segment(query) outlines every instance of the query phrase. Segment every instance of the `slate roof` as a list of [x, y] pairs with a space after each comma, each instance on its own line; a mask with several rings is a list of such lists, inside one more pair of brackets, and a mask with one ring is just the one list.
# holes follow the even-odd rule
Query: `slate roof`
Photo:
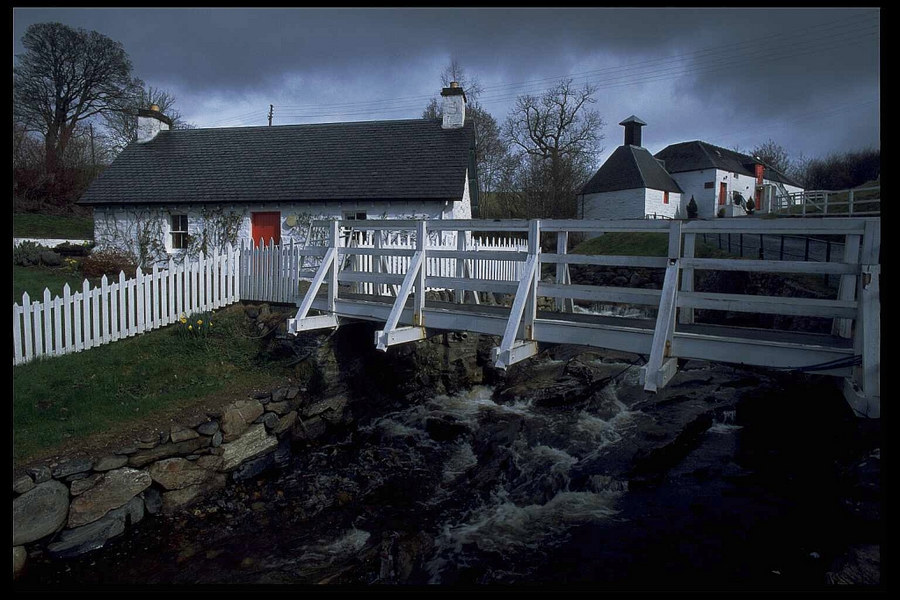
[[624, 145], [618, 147], [588, 182], [583, 187], [580, 194], [586, 194], [644, 188], [681, 193], [681, 189], [669, 174], [645, 148], [631, 145]]
[[474, 144], [474, 128], [471, 120], [459, 129], [442, 129], [440, 120], [411, 119], [405, 120], [162, 131], [151, 142], [129, 144], [92, 184], [78, 202], [85, 205], [232, 202], [319, 202], [331, 200], [460, 200], [463, 195], [467, 169]]
[[[754, 177], [754, 165], [756, 161], [750, 156], [731, 150], [712, 145], [701, 141], [691, 141], [671, 145], [658, 152], [654, 157], [664, 160], [668, 172], [673, 173], [711, 169], [719, 169]], [[777, 181], [802, 188], [801, 185], [773, 168], [766, 166], [764, 170], [764, 178], [771, 181]]]

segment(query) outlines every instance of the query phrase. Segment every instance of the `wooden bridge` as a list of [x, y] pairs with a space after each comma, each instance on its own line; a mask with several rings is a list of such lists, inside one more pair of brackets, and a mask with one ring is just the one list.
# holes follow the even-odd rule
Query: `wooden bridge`
[[[470, 331], [502, 337], [492, 356], [497, 367], [504, 368], [536, 354], [538, 343], [575, 344], [647, 355], [641, 376], [645, 391], [656, 392], [676, 373], [678, 359], [696, 359], [826, 374], [844, 378], [844, 396], [859, 415], [880, 417], [880, 218], [756, 219], [749, 218], [681, 221], [485, 220], [326, 222], [328, 243], [315, 251], [322, 259], [294, 318], [288, 320], [289, 333], [337, 327], [342, 318], [384, 322], [374, 341], [379, 349], [426, 338], [426, 329]], [[695, 257], [697, 235], [708, 233], [842, 236], [844, 251], [838, 262], [815, 262]], [[833, 299], [807, 298], [695, 291], [696, 271], [747, 271], [840, 277], [840, 285]], [[567, 253], [569, 235], [578, 232], [594, 235], [610, 232], [656, 232], [669, 236], [667, 257], [578, 255]], [[723, 311], [825, 318], [833, 321], [830, 334], [705, 324], [694, 318], [697, 310]], [[664, 269], [662, 289], [572, 284], [568, 265]], [[512, 232], [527, 237], [526, 252], [472, 251], [467, 243], [473, 233]], [[656, 318], [623, 318], [575, 311], [575, 301], [652, 306]], [[485, 259], [523, 262], [519, 281], [505, 281], [473, 276], [472, 262]], [[396, 231], [416, 232], [414, 249], [385, 248], [378, 240]], [[373, 247], [341, 247], [347, 228], [375, 232]], [[508, 294], [512, 305], [487, 305], [478, 297], [483, 293]], [[386, 269], [388, 257], [407, 260], [404, 273]], [[449, 290], [442, 301], [425, 298], [428, 289]], [[433, 242], [454, 238], [455, 248]], [[347, 260], [355, 256], [372, 257], [367, 262]], [[438, 272], [433, 265], [444, 264]]]

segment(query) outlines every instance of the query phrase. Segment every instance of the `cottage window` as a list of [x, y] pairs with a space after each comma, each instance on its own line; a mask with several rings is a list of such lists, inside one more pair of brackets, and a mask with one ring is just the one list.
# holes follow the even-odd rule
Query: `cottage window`
[[[361, 244], [365, 238], [365, 235], [363, 231], [353, 230], [353, 227], [344, 227], [342, 233], [344, 238], [344, 242], [346, 246]], [[349, 221], [366, 220], [367, 216], [365, 212], [344, 212], [342, 216], [344, 221]]]
[[710, 189], [714, 188], [714, 181], [704, 182], [704, 188], [706, 189]]
[[186, 249], [188, 246], [188, 219], [187, 215], [171, 215], [171, 225], [172, 247], [174, 249]]

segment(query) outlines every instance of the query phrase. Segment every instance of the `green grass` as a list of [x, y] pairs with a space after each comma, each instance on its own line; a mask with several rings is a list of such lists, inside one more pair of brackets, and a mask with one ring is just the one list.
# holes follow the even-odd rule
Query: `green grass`
[[[668, 234], [652, 232], [610, 232], [598, 237], [589, 239], [575, 247], [571, 252], [577, 254], [598, 255], [635, 256], [664, 257], [668, 255]], [[727, 256], [727, 254], [708, 244], [704, 243], [698, 239], [695, 250], [695, 256], [699, 258], [707, 258], [721, 256]]]
[[[28, 267], [13, 265], [13, 301], [21, 304], [23, 293], [27, 291], [32, 301], [42, 299], [44, 289], [48, 288], [51, 293], [51, 297], [62, 296], [64, 285], [68, 283], [73, 293], [81, 290], [84, 278], [81, 273], [74, 273], [63, 267], [32, 266]], [[98, 282], [92, 281], [92, 287]]]
[[185, 325], [178, 324], [75, 354], [39, 360], [13, 368], [13, 437], [14, 463], [21, 464], [46, 455], [66, 442], [136, 424], [149, 417], [194, 405], [200, 400], [218, 393], [274, 385], [279, 373], [277, 367], [258, 364], [256, 357], [258, 352], [257, 341], [246, 336], [243, 330], [244, 318], [239, 304], [204, 318], [205, 323], [213, 322], [214, 326], [203, 340], [187, 333]]
[[93, 239], [94, 231], [93, 218], [89, 217], [42, 215], [31, 213], [14, 213], [13, 218], [13, 237], [49, 238], [58, 239]]

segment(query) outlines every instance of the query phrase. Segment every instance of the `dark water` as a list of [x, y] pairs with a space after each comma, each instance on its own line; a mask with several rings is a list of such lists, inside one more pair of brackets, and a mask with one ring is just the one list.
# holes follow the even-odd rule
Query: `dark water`
[[99, 551], [63, 562], [33, 555], [21, 585], [149, 584], [234, 583], [457, 585], [462, 584], [562, 584], [629, 588], [814, 587], [824, 584], [827, 569], [849, 541], [864, 535], [842, 509], [834, 465], [855, 427], [832, 402], [832, 414], [808, 414], [806, 404], [775, 398], [763, 398], [722, 415], [672, 467], [643, 480], [627, 480], [603, 467], [608, 453], [637, 436], [643, 418], [616, 398], [624, 387], [637, 385], [637, 368], [603, 390], [603, 412], [589, 406], [536, 407], [522, 402], [496, 404], [491, 387], [478, 387], [454, 397], [441, 396], [376, 418], [328, 444], [296, 451], [290, 467], [229, 487], [182, 517], [150, 516]]

